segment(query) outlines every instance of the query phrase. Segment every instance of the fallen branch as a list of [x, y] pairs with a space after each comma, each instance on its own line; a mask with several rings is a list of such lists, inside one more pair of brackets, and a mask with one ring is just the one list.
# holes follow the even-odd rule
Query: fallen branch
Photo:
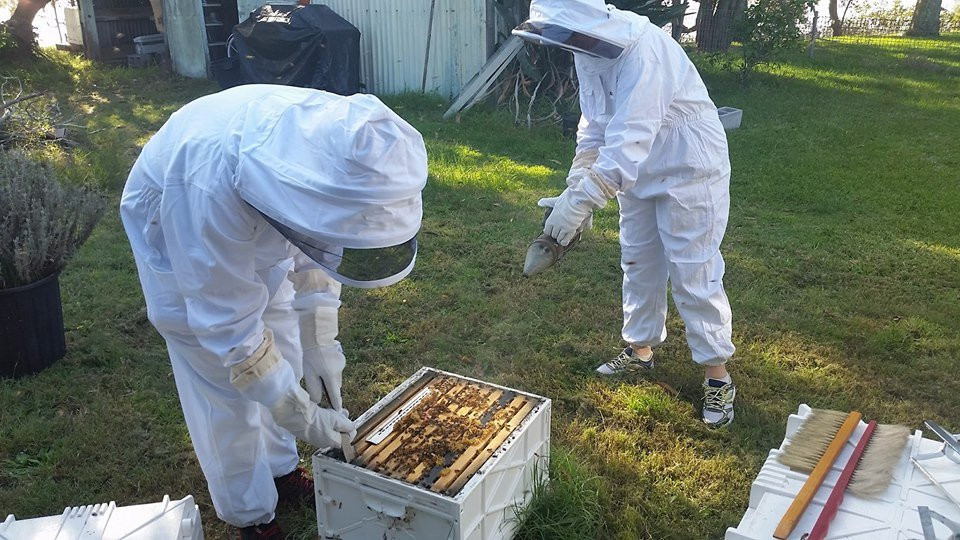
[[43, 92], [35, 92], [22, 96], [5, 101], [0, 106], [0, 108], [4, 109], [8, 109], [14, 105], [18, 103], [39, 97], [43, 95]]

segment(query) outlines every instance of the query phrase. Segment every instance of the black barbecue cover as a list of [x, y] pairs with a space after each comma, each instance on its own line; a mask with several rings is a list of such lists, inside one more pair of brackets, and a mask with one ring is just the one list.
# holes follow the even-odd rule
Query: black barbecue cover
[[359, 75], [359, 30], [325, 5], [263, 5], [233, 29], [235, 52], [232, 56], [238, 60], [240, 83], [269, 83], [314, 88], [344, 95], [354, 94], [360, 90]]

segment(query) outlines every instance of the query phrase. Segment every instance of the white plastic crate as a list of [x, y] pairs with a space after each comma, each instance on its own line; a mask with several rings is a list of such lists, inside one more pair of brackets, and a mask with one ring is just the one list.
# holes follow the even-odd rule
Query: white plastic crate
[[0, 540], [204, 540], [200, 514], [192, 495], [173, 502], [168, 496], [164, 496], [163, 502], [122, 507], [117, 507], [115, 502], [66, 508], [61, 515], [19, 520], [10, 514], [0, 525]]
[[141, 55], [148, 54], [157, 54], [162, 53], [166, 50], [166, 46], [164, 34], [149, 34], [136, 37], [133, 39], [135, 46], [136, 53]]
[[529, 503], [535, 483], [545, 481], [549, 456], [551, 401], [546, 398], [430, 368], [423, 368], [382, 399], [357, 420], [358, 426], [389, 405], [405, 390], [426, 377], [446, 375], [526, 396], [538, 402], [520, 424], [454, 497], [440, 494], [331, 457], [323, 449], [313, 455], [313, 465], [317, 494], [318, 530], [321, 538], [343, 540], [392, 539], [467, 540], [488, 540], [512, 537], [516, 526], [515, 511]]
[[[900, 540], [924, 538], [917, 506], [925, 506], [951, 520], [960, 522], [960, 508], [950, 502], [946, 495], [909, 462], [911, 457], [937, 451], [943, 443], [922, 438], [922, 432], [916, 431], [909, 439], [904, 453], [896, 467], [891, 484], [878, 499], [865, 499], [846, 493], [837, 514], [831, 523], [827, 539]], [[811, 410], [807, 405], [800, 405], [798, 414], [788, 417], [786, 437], [780, 448], [771, 451], [751, 489], [748, 509], [737, 527], [727, 529], [725, 540], [768, 540], [808, 476], [791, 470], [776, 460]], [[839, 456], [789, 539], [799, 539], [811, 530], [841, 472], [867, 425], [861, 422]], [[954, 497], [960, 499], [960, 466], [944, 456], [920, 462]], [[948, 538], [951, 531], [935, 520], [934, 525], [938, 538]]]
[[730, 130], [739, 128], [742, 120], [742, 110], [731, 107], [720, 107], [717, 111], [724, 129]]

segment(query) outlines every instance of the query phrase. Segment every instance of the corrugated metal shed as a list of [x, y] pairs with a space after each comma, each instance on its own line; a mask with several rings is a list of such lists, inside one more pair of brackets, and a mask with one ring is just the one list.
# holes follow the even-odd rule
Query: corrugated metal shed
[[[361, 31], [361, 80], [366, 86], [366, 91], [381, 94], [394, 94], [409, 91], [420, 92], [423, 80], [427, 41], [430, 24], [431, 1], [435, 1], [425, 91], [438, 93], [447, 98], [453, 97], [483, 65], [491, 48], [493, 11], [490, 0], [323, 0], [313, 2], [325, 4]], [[241, 22], [254, 9], [267, 2], [255, 0], [238, 0]]]

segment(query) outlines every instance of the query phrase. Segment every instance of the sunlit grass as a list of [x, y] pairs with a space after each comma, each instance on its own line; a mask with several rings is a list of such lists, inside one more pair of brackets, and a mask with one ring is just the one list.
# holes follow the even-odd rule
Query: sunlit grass
[[[956, 82], [960, 51], [939, 46], [910, 52], [928, 54], [932, 67], [889, 48], [826, 42], [811, 61], [801, 56], [757, 73], [744, 87], [733, 74], [699, 61], [715, 102], [744, 109], [743, 126], [729, 135], [733, 167], [731, 216], [724, 248], [737, 354], [731, 368], [740, 390], [736, 420], [729, 430], [709, 431], [697, 418], [703, 371], [690, 361], [680, 320], [672, 310], [655, 372], [611, 380], [598, 378], [593, 369], [619, 352], [621, 309], [616, 204], [597, 214], [593, 233], [556, 268], [531, 280], [520, 275], [525, 246], [539, 231], [538, 198], [560, 192], [574, 145], [554, 127], [529, 130], [512, 125], [512, 115], [476, 109], [456, 123], [439, 120], [446, 105], [431, 97], [405, 96], [386, 100], [423, 133], [431, 163], [418, 265], [410, 278], [387, 290], [345, 290], [340, 333], [348, 358], [344, 394], [348, 409], [361, 412], [424, 364], [550, 396], [553, 400], [554, 485], [540, 492], [521, 529], [521, 538], [719, 538], [744, 512], [751, 482], [770, 448], [781, 441], [786, 417], [800, 403], [839, 409], [857, 408], [870, 418], [918, 427], [926, 417], [960, 430], [960, 380], [954, 377], [960, 356], [960, 218], [956, 171], [960, 169], [960, 86]], [[34, 379], [0, 382], [0, 515], [58, 514], [64, 506], [110, 500], [130, 504], [192, 493], [199, 499], [208, 538], [224, 538], [228, 531], [216, 520], [185, 430], [163, 344], [147, 322], [131, 255], [114, 209], [109, 213], [62, 280], [70, 353], [55, 367]], [[214, 88], [210, 83], [169, 78], [152, 70], [105, 69], [57, 52], [47, 64], [18, 68], [20, 77], [54, 91], [61, 101], [84, 115], [83, 147], [71, 154], [48, 152], [72, 180], [100, 187], [116, 202], [126, 171], [150, 134], [181, 104]], [[312, 511], [280, 514], [296, 538], [313, 538], [316, 523]]]

